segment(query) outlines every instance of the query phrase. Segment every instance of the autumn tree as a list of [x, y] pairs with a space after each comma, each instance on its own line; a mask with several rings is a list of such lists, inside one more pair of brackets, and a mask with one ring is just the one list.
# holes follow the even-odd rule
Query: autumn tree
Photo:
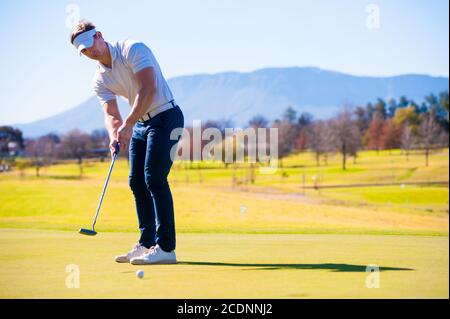
[[398, 108], [395, 115], [393, 119], [394, 123], [399, 126], [403, 126], [407, 125], [411, 127], [413, 133], [417, 133], [418, 128], [421, 122], [420, 116], [416, 113], [413, 107], [407, 107], [403, 108]]
[[295, 148], [301, 151], [305, 150], [307, 148], [308, 138], [308, 128], [312, 125], [313, 121], [313, 116], [308, 113], [305, 112], [301, 113], [298, 119], [297, 124], [298, 129]]
[[372, 119], [366, 134], [367, 134], [367, 145], [370, 149], [374, 149], [378, 151], [382, 148], [382, 136], [384, 125], [384, 115], [377, 111], [373, 115]]
[[389, 119], [385, 121], [382, 129], [380, 141], [380, 145], [382, 149], [392, 149], [400, 147], [401, 143], [402, 129], [401, 127], [395, 124], [395, 122], [390, 119]]

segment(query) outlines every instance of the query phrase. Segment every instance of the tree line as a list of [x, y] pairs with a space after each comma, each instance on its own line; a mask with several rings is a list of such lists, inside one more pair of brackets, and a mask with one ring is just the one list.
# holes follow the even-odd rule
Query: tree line
[[[352, 157], [355, 161], [358, 153], [361, 149], [370, 150], [402, 149], [408, 161], [411, 150], [423, 150], [425, 157], [425, 165], [429, 166], [429, 154], [433, 149], [447, 147], [449, 143], [449, 95], [447, 91], [437, 95], [429, 94], [420, 105], [403, 95], [399, 100], [391, 99], [387, 101], [380, 98], [363, 106], [344, 106], [336, 116], [326, 120], [314, 119], [313, 115], [305, 112], [299, 114], [294, 108], [288, 107], [280, 119], [270, 122], [264, 116], [256, 115], [249, 121], [248, 127], [256, 128], [278, 128], [278, 155], [281, 159], [289, 154], [309, 150], [315, 154], [316, 165], [326, 164], [329, 153], [338, 153], [342, 154], [342, 168], [346, 170], [348, 158]], [[83, 158], [96, 157], [104, 160], [109, 154], [109, 138], [106, 130], [96, 130], [89, 134], [76, 129], [62, 135], [52, 133], [33, 139], [24, 139], [20, 130], [4, 125], [0, 130], [0, 164], [9, 161], [19, 166], [35, 166], [37, 176], [41, 167], [52, 164], [58, 159], [76, 159], [80, 166], [81, 175]], [[212, 127], [217, 128], [222, 132], [228, 127], [233, 127], [233, 122], [225, 121], [207, 121], [202, 126], [202, 130]], [[193, 127], [186, 127], [187, 131], [192, 132]], [[202, 141], [206, 145], [209, 141]], [[126, 156], [123, 151], [121, 156]]]
[[[320, 165], [322, 158], [326, 164], [327, 154], [337, 152], [342, 154], [342, 168], [346, 170], [346, 163], [349, 156], [356, 159], [358, 151], [362, 149], [373, 150], [402, 149], [408, 161], [411, 150], [423, 150], [425, 157], [425, 165], [429, 166], [429, 155], [432, 150], [438, 148], [449, 147], [449, 92], [442, 92], [437, 96], [433, 94], [428, 95], [420, 105], [404, 96], [397, 100], [391, 99], [387, 102], [380, 98], [374, 102], [370, 102], [365, 106], [358, 106], [354, 108], [346, 106], [334, 117], [328, 120], [314, 120], [312, 115], [308, 113], [302, 113], [298, 116], [296, 111], [291, 106], [286, 110], [282, 118], [275, 121], [271, 126], [279, 129], [279, 153], [282, 158], [291, 153], [309, 149], [315, 153], [316, 163]], [[268, 122], [262, 116], [257, 116], [250, 121], [249, 125], [256, 127], [265, 127]]]
[[12, 165], [16, 166], [20, 169], [30, 166], [35, 167], [37, 176], [39, 176], [40, 169], [45, 166], [54, 164], [56, 160], [76, 159], [80, 169], [80, 175], [82, 175], [82, 167], [83, 159], [90, 158], [99, 158], [103, 161], [109, 154], [109, 137], [106, 130], [95, 130], [90, 134], [77, 129], [71, 131], [65, 134], [60, 135], [53, 133], [47, 134], [38, 138], [30, 139], [24, 139], [21, 131], [7, 126], [4, 126], [0, 128], [0, 162], [8, 162]]
[[[280, 159], [290, 154], [310, 150], [315, 154], [316, 165], [327, 164], [328, 155], [334, 153], [340, 153], [342, 157], [342, 168], [346, 170], [348, 158], [351, 157], [356, 161], [359, 150], [375, 150], [402, 149], [408, 161], [411, 150], [423, 150], [425, 157], [425, 165], [429, 166], [429, 155], [432, 150], [438, 148], [449, 147], [449, 95], [447, 91], [441, 93], [437, 96], [433, 94], [427, 95], [421, 105], [403, 95], [399, 100], [393, 99], [386, 101], [380, 98], [363, 106], [352, 107], [348, 105], [343, 107], [337, 115], [327, 120], [314, 119], [312, 114], [305, 112], [299, 114], [294, 108], [288, 107], [279, 119], [271, 122], [263, 116], [257, 115], [250, 120], [247, 126], [256, 129], [278, 128], [278, 155]], [[201, 132], [209, 128], [216, 128], [223, 133], [227, 127], [233, 127], [232, 123], [227, 120], [202, 122]], [[193, 136], [193, 127], [187, 127], [190, 136]], [[202, 146], [209, 144], [210, 140], [201, 140]], [[193, 140], [189, 140], [190, 145], [182, 145], [192, 149]], [[195, 160], [191, 152], [191, 160]], [[250, 145], [246, 144], [246, 150]]]

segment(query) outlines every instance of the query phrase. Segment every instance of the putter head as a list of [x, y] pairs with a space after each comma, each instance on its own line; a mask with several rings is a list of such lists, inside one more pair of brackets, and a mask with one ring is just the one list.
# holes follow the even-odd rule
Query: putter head
[[94, 230], [88, 229], [83, 229], [82, 227], [79, 231], [79, 233], [85, 235], [90, 236], [94, 236], [98, 233]]

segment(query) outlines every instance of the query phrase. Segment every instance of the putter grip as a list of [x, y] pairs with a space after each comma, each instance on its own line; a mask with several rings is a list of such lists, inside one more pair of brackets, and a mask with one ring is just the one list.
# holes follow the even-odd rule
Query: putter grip
[[114, 155], [115, 153], [115, 155], [119, 153], [120, 147], [120, 143], [116, 143], [115, 148]]

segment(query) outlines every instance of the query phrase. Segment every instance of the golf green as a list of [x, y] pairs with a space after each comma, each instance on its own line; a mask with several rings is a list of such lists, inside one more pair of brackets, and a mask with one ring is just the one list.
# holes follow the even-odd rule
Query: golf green
[[[115, 255], [129, 250], [136, 239], [136, 234], [115, 232], [101, 233], [94, 237], [81, 236], [75, 231], [31, 230], [2, 228], [0, 232], [0, 298], [7, 298], [449, 298], [449, 241], [447, 236], [333, 235], [281, 234], [196, 234], [182, 233], [178, 235], [177, 249], [178, 265], [135, 266], [128, 264], [118, 264], [113, 261]], [[376, 265], [381, 272], [373, 273], [367, 272], [367, 265]], [[135, 271], [142, 268], [145, 274], [143, 279], [136, 278]]]

